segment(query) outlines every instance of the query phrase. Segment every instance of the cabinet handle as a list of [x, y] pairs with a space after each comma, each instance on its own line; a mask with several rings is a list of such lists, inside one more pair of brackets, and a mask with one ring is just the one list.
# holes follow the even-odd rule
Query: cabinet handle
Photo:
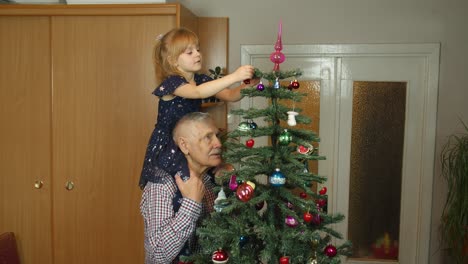
[[36, 180], [34, 184], [34, 187], [37, 189], [41, 189], [43, 185], [43, 181], [39, 180]]
[[70, 191], [73, 190], [74, 186], [74, 183], [72, 181], [68, 181], [67, 183], [66, 181], [65, 188]]

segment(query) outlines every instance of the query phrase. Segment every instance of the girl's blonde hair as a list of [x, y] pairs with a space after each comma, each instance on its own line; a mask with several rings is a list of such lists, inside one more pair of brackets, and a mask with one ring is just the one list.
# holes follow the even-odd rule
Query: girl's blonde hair
[[183, 53], [189, 45], [193, 45], [198, 46], [199, 42], [198, 36], [192, 31], [186, 28], [181, 27], [173, 29], [162, 36], [158, 39], [156, 44], [154, 48], [153, 57], [153, 64], [154, 62], [156, 81], [159, 83], [163, 81], [166, 78], [171, 75], [179, 75], [183, 76], [183, 74], [179, 71], [175, 65], [175, 61], [178, 59], [179, 55]]

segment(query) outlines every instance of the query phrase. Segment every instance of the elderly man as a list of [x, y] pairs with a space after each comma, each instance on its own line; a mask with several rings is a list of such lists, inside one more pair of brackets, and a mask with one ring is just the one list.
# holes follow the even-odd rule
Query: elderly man
[[213, 185], [207, 171], [211, 168], [217, 166], [222, 162], [221, 153], [221, 143], [218, 137], [218, 129], [208, 113], [194, 112], [186, 115], [177, 123], [173, 131], [173, 138], [186, 158], [190, 169], [190, 178], [182, 180], [178, 175], [173, 177], [161, 170], [157, 170], [155, 174], [157, 180], [150, 181], [144, 189], [140, 206], [145, 226], [145, 238], [146, 264], [161, 264], [178, 263], [179, 255], [188, 255], [196, 248], [195, 235], [195, 230], [198, 222], [212, 210], [215, 197], [212, 191]]

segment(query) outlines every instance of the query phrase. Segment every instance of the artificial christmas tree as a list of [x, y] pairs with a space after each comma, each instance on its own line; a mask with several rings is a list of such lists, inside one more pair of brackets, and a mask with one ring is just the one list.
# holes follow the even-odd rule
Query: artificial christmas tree
[[[332, 225], [344, 219], [343, 214], [329, 215], [326, 211], [327, 188], [323, 188], [317, 193], [310, 188], [313, 183], [324, 183], [326, 178], [309, 171], [307, 165], [310, 160], [322, 160], [326, 158], [320, 155], [317, 147], [319, 139], [314, 131], [296, 128], [296, 124], [307, 124], [311, 122], [310, 118], [301, 114], [301, 109], [291, 108], [282, 102], [288, 101], [299, 102], [306, 94], [300, 92], [300, 85], [297, 79], [301, 74], [301, 70], [281, 71], [278, 66], [286, 58], [281, 52], [281, 24], [275, 49], [270, 58], [274, 65], [272, 72], [256, 71], [256, 76], [263, 79], [256, 87], [242, 90], [244, 97], [263, 97], [269, 99], [269, 105], [263, 109], [251, 107], [247, 109], [237, 109], [230, 112], [244, 118], [235, 130], [229, 132], [224, 143], [225, 150], [223, 155], [230, 168], [218, 179], [220, 195], [216, 201], [215, 210], [197, 231], [202, 252], [190, 258], [196, 263], [209, 263], [217, 261], [222, 251], [229, 263], [249, 264], [258, 263], [304, 263], [311, 264], [340, 263], [340, 256], [350, 254], [351, 245], [348, 240], [336, 246], [333, 237], [341, 239], [341, 234], [332, 229]], [[255, 146], [255, 138], [269, 137], [269, 144], [265, 146]], [[265, 120], [265, 125], [258, 126], [255, 120]]]

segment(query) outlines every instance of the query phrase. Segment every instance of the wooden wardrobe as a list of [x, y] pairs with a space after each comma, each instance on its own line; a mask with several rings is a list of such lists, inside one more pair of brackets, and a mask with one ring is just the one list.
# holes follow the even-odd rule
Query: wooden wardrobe
[[[144, 263], [143, 223], [139, 210], [141, 191], [137, 185], [147, 142], [154, 126], [157, 113], [157, 99], [151, 95], [155, 85], [152, 61], [152, 49], [156, 36], [178, 26], [185, 26], [198, 32], [203, 20], [178, 4], [144, 4], [140, 5], [0, 5], [0, 232], [15, 232], [22, 264], [117, 264]], [[213, 45], [221, 45], [224, 61], [215, 59], [209, 67], [222, 66], [227, 67], [227, 18], [221, 18], [223, 38]], [[224, 107], [215, 111], [221, 120], [225, 120], [226, 115]]]

